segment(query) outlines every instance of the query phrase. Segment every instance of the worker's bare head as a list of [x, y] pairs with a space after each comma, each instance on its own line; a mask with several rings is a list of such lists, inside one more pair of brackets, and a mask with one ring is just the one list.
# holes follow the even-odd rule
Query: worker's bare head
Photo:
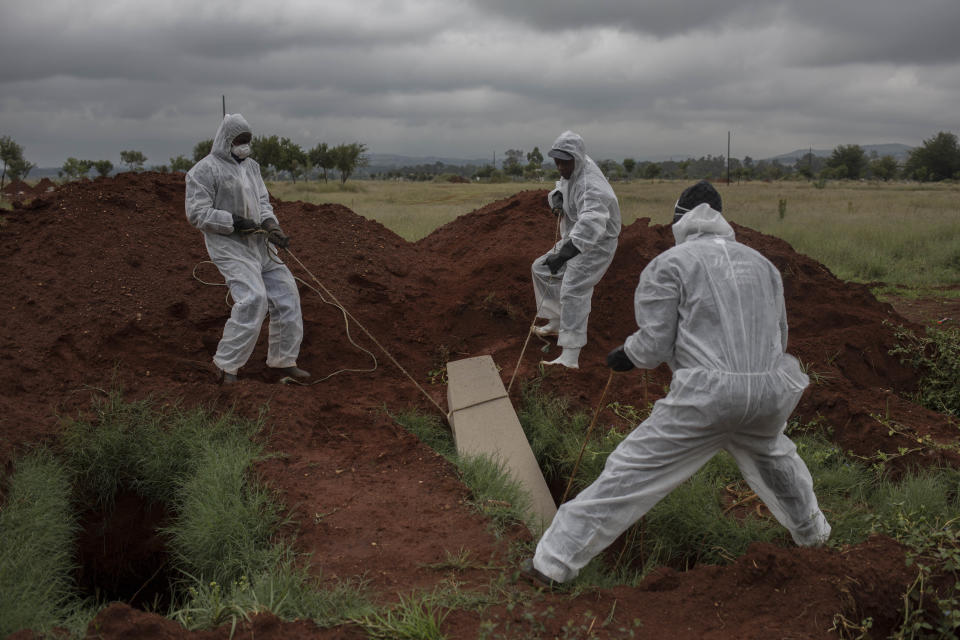
[[554, 148], [548, 152], [548, 156], [554, 159], [556, 167], [562, 178], [568, 179], [572, 176], [575, 166], [575, 160], [573, 155], [563, 150]]
[[707, 203], [712, 209], [718, 212], [722, 212], [722, 200], [720, 195], [710, 182], [703, 180], [684, 190], [681, 194], [675, 205], [673, 222], [674, 224], [681, 219], [683, 215], [701, 204]]

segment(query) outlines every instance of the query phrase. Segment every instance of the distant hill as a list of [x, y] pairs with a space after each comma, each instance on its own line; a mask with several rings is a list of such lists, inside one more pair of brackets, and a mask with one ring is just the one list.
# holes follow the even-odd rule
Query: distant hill
[[[893, 156], [898, 162], [902, 162], [906, 161], [914, 147], [897, 143], [889, 143], [891, 144], [861, 145], [861, 147], [868, 156], [874, 151], [881, 157], [888, 155]], [[812, 149], [801, 149], [765, 159], [771, 161], [776, 160], [783, 164], [792, 164], [807, 154], [812, 152], [815, 157], [829, 157], [833, 154], [833, 149], [824, 150], [822, 149]]]
[[415, 157], [393, 154], [367, 153], [368, 166], [385, 167], [389, 167], [394, 168], [421, 165], [430, 165], [439, 162], [446, 165], [461, 166], [470, 165], [482, 166], [492, 162], [492, 158], [474, 159], [467, 159], [435, 156]]
[[29, 173], [26, 180], [33, 181], [38, 181], [44, 178], [49, 178], [53, 180], [57, 179], [61, 168], [53, 167], [34, 167]]

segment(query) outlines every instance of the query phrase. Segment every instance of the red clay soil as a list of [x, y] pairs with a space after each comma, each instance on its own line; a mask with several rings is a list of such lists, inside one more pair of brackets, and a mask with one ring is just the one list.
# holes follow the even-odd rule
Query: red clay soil
[[6, 183], [1, 191], [3, 197], [13, 202], [21, 204], [32, 199], [55, 190], [56, 184], [48, 178], [43, 178], [34, 185], [18, 180]]
[[[186, 223], [182, 174], [127, 173], [69, 184], [35, 196], [26, 206], [4, 214], [0, 271], [8, 279], [0, 334], [0, 462], [9, 473], [12, 458], [40, 442], [56, 446], [61, 417], [78, 415], [107, 389], [122, 387], [126, 397], [199, 404], [252, 416], [269, 404], [270, 449], [284, 453], [258, 466], [263, 478], [282, 493], [297, 524], [297, 543], [323, 581], [363, 576], [382, 602], [456, 578], [464, 589], [485, 590], [502, 575], [513, 573], [509, 546], [530, 536], [520, 528], [496, 540], [485, 519], [466, 504], [469, 496], [450, 465], [394, 423], [384, 410], [438, 411], [353, 323], [353, 339], [378, 355], [376, 372], [340, 374], [313, 386], [280, 385], [265, 364], [264, 338], [234, 387], [219, 386], [210, 361], [229, 311], [224, 288], [201, 283], [221, 281], [206, 255], [201, 234]], [[443, 407], [446, 387], [429, 383], [429, 373], [449, 360], [490, 353], [509, 383], [534, 312], [529, 263], [552, 245], [554, 219], [545, 205], [545, 191], [529, 190], [461, 217], [414, 244], [340, 206], [276, 201], [276, 211], [297, 257]], [[878, 537], [841, 551], [782, 548], [758, 543], [729, 567], [699, 566], [685, 573], [661, 568], [639, 587], [537, 596], [533, 619], [500, 606], [478, 613], [454, 611], [442, 625], [448, 638], [475, 638], [483, 620], [492, 620], [503, 637], [555, 637], [568, 622], [581, 636], [622, 637], [618, 629], [640, 619], [639, 638], [828, 638], [837, 612], [855, 622], [872, 615], [877, 638], [893, 627], [901, 595], [916, 573], [904, 565], [902, 550], [889, 539]], [[797, 412], [803, 421], [823, 420], [840, 446], [864, 457], [912, 444], [907, 436], [891, 436], [877, 417], [898, 422], [903, 431], [952, 442], [956, 430], [945, 418], [903, 399], [917, 384], [916, 374], [889, 355], [895, 324], [914, 326], [862, 286], [839, 281], [822, 265], [797, 253], [778, 239], [737, 226], [738, 238], [768, 256], [783, 272], [791, 331], [789, 349], [821, 377], [806, 393]], [[635, 329], [631, 302], [639, 273], [650, 259], [673, 244], [670, 228], [641, 220], [624, 229], [616, 259], [594, 295], [589, 340], [578, 371], [547, 371], [542, 384], [591, 411], [609, 375], [602, 358]], [[305, 336], [299, 364], [319, 378], [343, 368], [367, 369], [371, 359], [348, 342], [341, 313], [303, 285]], [[116, 603], [103, 610], [91, 626], [90, 638], [227, 638], [230, 628], [190, 633], [167, 619]], [[242, 633], [260, 638], [361, 638], [364, 633], [352, 626], [323, 630], [308, 622], [286, 623], [261, 614]], [[635, 405], [661, 397], [670, 374], [660, 367], [645, 385], [639, 372], [616, 375], [607, 399]], [[512, 391], [539, 375], [542, 342], [531, 340]], [[428, 567], [463, 549], [478, 566], [457, 574]], [[904, 465], [936, 462], [936, 456], [917, 453], [899, 459]], [[304, 270], [288, 259], [296, 276], [310, 280]], [[619, 419], [604, 409], [600, 420], [617, 424]]]

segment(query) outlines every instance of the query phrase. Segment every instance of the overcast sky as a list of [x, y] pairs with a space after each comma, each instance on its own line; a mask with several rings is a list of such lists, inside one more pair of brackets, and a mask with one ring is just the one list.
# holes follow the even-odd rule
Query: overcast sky
[[593, 158], [653, 160], [727, 154], [727, 131], [732, 132], [731, 157], [764, 158], [802, 148], [831, 149], [840, 144], [920, 143], [941, 131], [960, 132], [960, 0], [498, 0], [200, 1], [4, 0], [0, 5], [0, 132], [23, 145], [27, 159], [43, 167], [59, 167], [67, 157], [118, 162], [121, 149], [141, 150], [149, 165], [165, 164], [175, 155], [191, 156], [195, 142], [213, 136], [221, 119], [221, 95], [226, 95], [227, 111], [243, 113], [257, 135], [284, 135], [308, 150], [317, 143], [363, 142], [373, 153], [499, 159], [508, 148], [545, 151], [563, 129], [580, 132]]

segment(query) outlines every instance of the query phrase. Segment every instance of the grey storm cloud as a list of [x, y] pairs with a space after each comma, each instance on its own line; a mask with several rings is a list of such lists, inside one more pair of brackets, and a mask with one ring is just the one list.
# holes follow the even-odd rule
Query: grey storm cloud
[[0, 135], [10, 135], [44, 166], [61, 164], [67, 155], [101, 157], [140, 146], [156, 163], [190, 151], [195, 142], [215, 132], [224, 94], [230, 111], [242, 111], [257, 132], [287, 136], [306, 147], [321, 141], [362, 141], [375, 152], [472, 157], [493, 150], [547, 144], [564, 128], [579, 128], [599, 157], [717, 153], [716, 142], [732, 129], [744, 155], [772, 155], [808, 145], [893, 142], [916, 143], [954, 125], [951, 114], [960, 95], [960, 48], [952, 31], [960, 21], [960, 3], [955, 0], [778, 0], [614, 0], [590, 3], [570, 0], [368, 0], [337, 1], [277, 0], [269, 5], [251, 1], [89, 2], [6, 0], [0, 25]]
[[875, 0], [871, 1], [831, 0], [680, 0], [672, 3], [659, 0], [614, 0], [606, 2], [588, 3], [577, 0], [474, 0], [477, 6], [507, 18], [519, 20], [539, 30], [556, 34], [559, 41], [586, 27], [608, 27], [649, 35], [661, 39], [698, 32], [715, 32], [723, 30], [749, 30], [769, 24], [797, 25], [798, 35], [808, 30], [823, 33], [823, 38], [810, 43], [805, 59], [814, 64], [844, 64], [858, 62], [938, 63], [960, 61], [960, 44], [955, 34], [960, 20], [960, 4], [954, 0]]

